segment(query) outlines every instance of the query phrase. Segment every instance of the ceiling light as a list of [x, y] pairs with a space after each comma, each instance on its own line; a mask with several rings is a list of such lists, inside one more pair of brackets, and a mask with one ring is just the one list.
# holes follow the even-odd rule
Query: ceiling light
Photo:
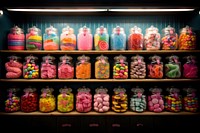
[[109, 11], [120, 12], [171, 12], [186, 11], [194, 11], [194, 9], [109, 9]]
[[3, 11], [1, 9], [0, 12], [0, 16], [3, 15]]

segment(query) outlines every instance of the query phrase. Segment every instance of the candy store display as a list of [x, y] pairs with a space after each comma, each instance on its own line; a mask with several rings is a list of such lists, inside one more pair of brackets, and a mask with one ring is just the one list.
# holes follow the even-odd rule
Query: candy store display
[[60, 49], [63, 50], [75, 50], [76, 48], [76, 35], [74, 33], [74, 29], [68, 26], [64, 28], [63, 27], [62, 32], [60, 36]]
[[199, 107], [198, 97], [197, 94], [197, 90], [193, 88], [184, 88], [183, 90], [185, 93], [183, 97], [183, 108], [185, 111], [192, 112], [197, 112]]
[[166, 78], [180, 78], [181, 76], [181, 62], [179, 61], [179, 57], [174, 55], [171, 56], [166, 58], [169, 60], [168, 63], [165, 64], [165, 74]]
[[142, 93], [144, 93], [144, 89], [137, 86], [136, 88], [132, 88], [131, 91], [132, 93], [130, 99], [130, 107], [131, 111], [138, 112], [144, 112], [146, 109], [146, 96]]
[[180, 94], [180, 89], [172, 87], [168, 88], [167, 89], [168, 94], [165, 96], [165, 110], [167, 111], [174, 112], [178, 112], [182, 111], [182, 96]]
[[150, 93], [148, 97], [148, 107], [149, 111], [157, 113], [164, 111], [164, 97], [162, 94], [161, 96], [162, 90], [163, 89], [156, 87], [152, 88], [149, 89]]
[[91, 29], [85, 26], [83, 28], [82, 26], [79, 30], [79, 32], [77, 36], [77, 46], [78, 50], [92, 50], [93, 44], [93, 35], [91, 33]]
[[162, 33], [162, 37], [161, 41], [162, 49], [165, 50], [176, 50], [178, 47], [178, 34], [176, 33], [174, 28], [169, 25], [161, 31], [164, 33]]
[[111, 50], [125, 50], [126, 48], [126, 35], [124, 30], [125, 29], [119, 26], [115, 26], [117, 27], [113, 28], [113, 31], [111, 37]]
[[64, 88], [60, 88], [59, 91], [60, 93], [57, 97], [57, 109], [58, 111], [63, 113], [72, 111], [74, 108], [74, 94], [72, 93], [72, 89], [68, 87], [64, 86]]
[[191, 56], [187, 56], [186, 59], [187, 60], [183, 65], [183, 77], [186, 78], [198, 78], [198, 74], [199, 72], [197, 62], [197, 60], [195, 56], [189, 55]]
[[11, 56], [8, 57], [9, 61], [5, 63], [5, 68], [7, 72], [6, 73], [6, 78], [12, 78], [10, 79], [19, 78], [22, 76], [22, 67], [23, 65], [20, 61], [21, 58], [17, 56], [13, 56], [15, 55]]
[[5, 112], [16, 112], [20, 110], [20, 98], [17, 93], [19, 90], [18, 88], [9, 88], [7, 91], [8, 95], [7, 93], [7, 99], [5, 101]]
[[113, 91], [114, 92], [112, 96], [112, 109], [114, 112], [118, 112], [118, 113], [122, 112], [126, 112], [128, 109], [128, 97], [126, 93], [126, 89], [121, 87], [120, 85], [118, 88], [114, 88]]
[[54, 111], [56, 107], [56, 101], [55, 96], [51, 93], [53, 93], [54, 89], [47, 86], [46, 88], [41, 89], [41, 94], [39, 100], [39, 111], [44, 112], [42, 113], [46, 113]]
[[137, 56], [132, 56], [131, 59], [132, 60], [130, 66], [130, 78], [133, 79], [144, 79], [146, 76], [146, 63], [144, 61], [144, 57], [139, 55], [135, 55]]
[[180, 30], [179, 40], [178, 38], [179, 42], [179, 49], [182, 50], [189, 50], [196, 49], [196, 37], [197, 37], [195, 32], [193, 31], [191, 27], [187, 26], [183, 28]]
[[79, 79], [90, 79], [91, 77], [91, 68], [90, 57], [83, 55], [81, 56], [80, 56], [77, 58], [78, 62], [76, 64], [76, 78]]
[[108, 57], [101, 55], [102, 56], [98, 56], [96, 59], [95, 66], [95, 78], [98, 79], [108, 79], [110, 76], [110, 65], [108, 61]]
[[39, 78], [39, 67], [38, 62], [37, 64], [38, 58], [36, 56], [30, 55], [31, 56], [26, 56], [25, 58], [25, 62], [23, 64], [23, 77], [26, 79], [34, 79]]
[[19, 28], [18, 26], [14, 26], [14, 27], [10, 29], [10, 32], [7, 37], [8, 41], [8, 49], [11, 50], [24, 50], [25, 48], [25, 37], [23, 29]]
[[46, 50], [58, 50], [59, 48], [59, 37], [57, 29], [52, 26], [49, 27], [45, 29], [45, 33], [43, 35], [43, 49]]
[[147, 63], [148, 76], [149, 78], [153, 78], [158, 79], [163, 78], [163, 62], [161, 62], [161, 57], [160, 56], [154, 55], [155, 56], [151, 56], [149, 59], [152, 61], [148, 64]]
[[98, 112], [105, 112], [109, 111], [110, 107], [110, 98], [109, 94], [107, 94], [108, 91], [105, 87], [104, 89], [102, 85], [101, 87], [100, 87], [96, 89], [95, 88], [95, 92], [93, 100], [94, 101], [93, 106], [95, 111]]
[[150, 25], [150, 27], [146, 29], [146, 32], [144, 38], [144, 46], [146, 50], [159, 50], [161, 48], [160, 44], [161, 46], [160, 41], [161, 39], [160, 34], [158, 28], [157, 28], [152, 25], [151, 27]]
[[92, 110], [92, 95], [89, 88], [86, 88], [84, 85], [81, 89], [80, 87], [77, 91], [79, 92], [76, 94], [76, 111], [81, 112], [79, 113], [84, 113], [88, 112]]
[[60, 62], [58, 64], [58, 78], [61, 79], [73, 79], [74, 77], [74, 66], [72, 62], [73, 58], [70, 56], [65, 55], [60, 57]]
[[40, 69], [41, 77], [43, 79], [52, 79], [56, 78], [57, 71], [57, 67], [55, 61], [55, 57], [48, 55], [46, 56], [45, 56], [42, 58], [43, 62], [42, 61]]
[[42, 37], [41, 30], [35, 26], [32, 26], [34, 27], [28, 28], [28, 33], [26, 35], [26, 49], [29, 50], [41, 50], [42, 48]]
[[38, 110], [38, 95], [35, 88], [29, 87], [27, 89], [26, 87], [23, 91], [24, 93], [21, 97], [21, 111], [24, 112], [28, 112], [26, 113], [30, 112], [33, 112]]
[[126, 62], [126, 57], [121, 55], [117, 56], [115, 56], [114, 59], [115, 61], [113, 67], [113, 78], [116, 79], [127, 79], [128, 77], [128, 62]]
[[95, 50], [108, 50], [109, 48], [109, 35], [107, 31], [107, 28], [106, 28], [102, 26], [101, 26], [97, 28], [96, 31], [95, 35], [94, 36], [94, 46]]
[[134, 26], [134, 27], [130, 29], [130, 33], [128, 37], [128, 49], [131, 50], [143, 50], [143, 43], [144, 39], [141, 28], [140, 28], [136, 26]]

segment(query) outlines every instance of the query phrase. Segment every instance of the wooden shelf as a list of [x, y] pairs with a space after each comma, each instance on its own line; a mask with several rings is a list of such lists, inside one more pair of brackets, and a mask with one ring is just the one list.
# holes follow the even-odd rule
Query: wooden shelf
[[200, 80], [200, 79], [0, 79], [0, 82], [114, 82], [112, 83], [119, 82], [199, 82]]
[[22, 54], [162, 54], [166, 53], [168, 54], [172, 54], [177, 53], [175, 54], [182, 53], [200, 53], [200, 50], [152, 50], [154, 51], [141, 50], [133, 51], [129, 50], [117, 51], [114, 50], [100, 51], [91, 50], [87, 51], [80, 51], [76, 50], [70, 51], [62, 51], [60, 50], [52, 51], [34, 50], [36, 51], [24, 50], [15, 51], [9, 50], [0, 50], [0, 53], [5, 53]]

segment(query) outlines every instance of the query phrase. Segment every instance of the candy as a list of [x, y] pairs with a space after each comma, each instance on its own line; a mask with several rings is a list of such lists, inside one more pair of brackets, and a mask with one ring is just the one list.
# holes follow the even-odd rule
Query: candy
[[45, 79], [49, 79], [56, 78], [56, 64], [54, 62], [55, 58], [51, 56], [44, 56], [43, 58], [43, 62], [41, 64], [41, 78]]
[[93, 43], [93, 39], [90, 29], [85, 26], [79, 29], [79, 33], [77, 37], [77, 42], [78, 50], [92, 50]]
[[161, 57], [157, 56], [150, 57], [151, 61], [152, 60], [151, 64], [149, 64], [147, 65], [148, 73], [148, 77], [151, 78], [163, 78], [163, 64], [161, 61], [160, 63]]
[[115, 62], [113, 68], [113, 78], [116, 79], [127, 79], [128, 77], [128, 63], [126, 61], [126, 57], [125, 57], [121, 55], [119, 56], [114, 57]]
[[168, 78], [180, 78], [181, 76], [181, 68], [180, 70], [181, 66], [180, 64], [182, 63], [179, 62], [179, 58], [176, 56], [174, 55], [169, 57], [169, 61], [168, 64], [165, 64], [165, 76]]
[[116, 26], [113, 30], [113, 32], [111, 36], [111, 49], [114, 50], [125, 50], [126, 48], [126, 34], [124, 33], [124, 29], [122, 27]]
[[198, 67], [196, 63], [196, 57], [192, 56], [188, 56], [187, 58], [187, 62], [183, 65], [183, 77], [186, 78], [198, 78], [198, 71], [199, 73]]
[[6, 97], [8, 97], [5, 102], [5, 111], [8, 112], [15, 112], [20, 110], [20, 97], [18, 97], [16, 93], [16, 92], [19, 90], [15, 88], [12, 88], [8, 89], [8, 96]]
[[89, 62], [90, 58], [86, 56], [82, 55], [84, 56], [81, 56], [77, 58], [78, 60], [77, 64], [76, 65], [76, 78], [79, 79], [89, 79], [91, 76], [91, 63]]
[[102, 26], [96, 29], [96, 34], [94, 36], [94, 42], [95, 50], [108, 50], [109, 48], [109, 36], [107, 32], [107, 29]]
[[197, 112], [197, 111], [199, 107], [199, 103], [198, 98], [196, 94], [196, 92], [197, 90], [193, 88], [185, 88], [183, 89], [185, 93], [186, 92], [185, 96], [183, 98], [183, 106], [185, 111], [192, 112]]
[[95, 78], [100, 79], [108, 79], [110, 75], [110, 65], [108, 61], [108, 58], [105, 56], [102, 55], [96, 58], [97, 61], [95, 63]]
[[140, 28], [136, 26], [134, 26], [134, 27], [130, 29], [130, 33], [128, 39], [128, 49], [131, 50], [142, 50], [143, 48], [143, 36], [141, 28]]

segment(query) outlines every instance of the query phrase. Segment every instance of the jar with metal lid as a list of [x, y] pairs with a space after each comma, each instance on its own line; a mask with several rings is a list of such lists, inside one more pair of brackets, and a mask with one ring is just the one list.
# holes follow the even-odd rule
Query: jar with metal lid
[[111, 37], [111, 50], [125, 50], [126, 48], [126, 35], [124, 31], [124, 28], [120, 27], [121, 26], [116, 26], [113, 30]]
[[80, 56], [76, 59], [78, 60], [76, 64], [76, 78], [79, 79], [90, 79], [91, 77], [91, 66], [90, 57], [83, 55], [81, 56]]
[[110, 76], [110, 65], [108, 61], [108, 57], [101, 55], [102, 56], [98, 56], [96, 59], [95, 66], [95, 78], [98, 79], [108, 79]]
[[166, 78], [180, 78], [181, 76], [181, 62], [179, 61], [179, 57], [175, 55], [173, 55], [169, 57], [165, 57], [169, 60], [168, 63], [165, 63], [165, 74]]
[[117, 56], [115, 56], [114, 59], [115, 61], [113, 67], [113, 78], [116, 79], [127, 79], [128, 77], [128, 62], [126, 61], [126, 57], [121, 55]]
[[149, 58], [151, 62], [147, 64], [148, 76], [148, 78], [153, 78], [158, 79], [163, 78], [163, 62], [160, 60], [162, 59], [161, 56], [155, 55], [150, 57]]
[[142, 50], [143, 48], [143, 40], [144, 40], [141, 28], [140, 28], [136, 26], [134, 26], [134, 27], [130, 29], [130, 33], [128, 39], [128, 49], [131, 50]]
[[194, 78], [198, 78], [199, 70], [197, 62], [197, 60], [196, 56], [190, 55], [186, 57], [183, 58], [187, 60], [186, 61], [183, 65], [183, 76], [184, 78], [188, 78], [189, 80], [189, 78], [193, 79]]
[[19, 28], [21, 27], [15, 26], [14, 27], [10, 29], [10, 32], [7, 37], [8, 41], [7, 39], [8, 43], [8, 49], [11, 50], [24, 50], [25, 48], [25, 35], [23, 29]]
[[42, 79], [52, 79], [56, 78], [57, 74], [56, 76], [57, 72], [57, 66], [55, 62], [55, 57], [48, 55], [46, 57], [45, 55], [42, 59], [43, 61], [41, 63], [40, 71], [41, 75], [40, 73]]
[[104, 50], [108, 50], [109, 48], [109, 35], [107, 31], [107, 28], [103, 27], [105, 26], [101, 26], [97, 28], [96, 31], [95, 35], [94, 36], [94, 46], [95, 50], [101, 50], [99, 51]]

